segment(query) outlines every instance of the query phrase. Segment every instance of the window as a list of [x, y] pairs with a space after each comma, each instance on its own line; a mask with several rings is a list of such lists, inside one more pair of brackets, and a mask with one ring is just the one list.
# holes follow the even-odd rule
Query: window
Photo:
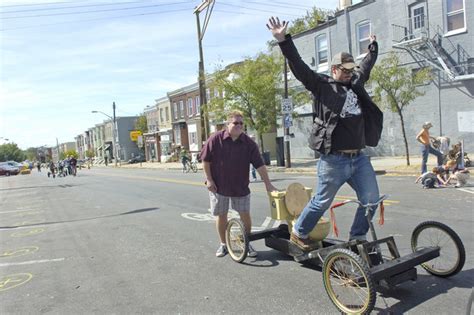
[[190, 116], [190, 118], [193, 114], [193, 103], [192, 98], [188, 98], [187, 104], [188, 106], [188, 116]]
[[367, 49], [370, 42], [371, 26], [371, 25], [370, 21], [366, 21], [359, 23], [357, 26], [357, 38], [359, 55], [363, 55], [363, 54], [367, 53]]
[[159, 113], [160, 118], [160, 122], [163, 122], [164, 120], [164, 119], [163, 115], [164, 117], [163, 108], [160, 108], [159, 112], [160, 114]]
[[445, 16], [446, 30], [448, 33], [453, 31], [460, 30], [465, 30], [465, 9], [464, 0], [445, 0], [446, 18]]
[[196, 96], [195, 98], [196, 114], [196, 115], [200, 115], [200, 96]]
[[173, 103], [174, 117], [176, 119], [178, 119], [178, 110], [177, 103]]
[[176, 145], [180, 145], [181, 143], [181, 131], [179, 125], [177, 125], [174, 130], [175, 136], [175, 143]]
[[180, 107], [179, 105], [180, 109], [180, 117], [184, 117], [184, 110], [185, 112], [184, 105], [184, 101], [182, 100], [179, 101]]
[[214, 88], [214, 97], [217, 97], [215, 98], [219, 97], [219, 92], [218, 88]]
[[207, 88], [206, 91], [206, 100], [209, 101], [210, 101], [211, 97], [211, 93], [209, 88]]
[[424, 6], [420, 6], [420, 7], [413, 8], [413, 17], [412, 15], [413, 21], [413, 29], [416, 30], [422, 28], [424, 28]]
[[167, 107], [165, 113], [166, 117], [165, 115], [166, 121], [167, 122], [169, 122], [170, 118], [169, 109], [170, 111], [169, 107]]
[[318, 66], [323, 64], [327, 64], [328, 62], [328, 51], [327, 38], [326, 34], [322, 34], [316, 37], [316, 55], [317, 61], [316, 61]]
[[190, 133], [189, 134], [189, 143], [190, 145], [195, 144], [197, 144], [197, 132], [192, 132]]

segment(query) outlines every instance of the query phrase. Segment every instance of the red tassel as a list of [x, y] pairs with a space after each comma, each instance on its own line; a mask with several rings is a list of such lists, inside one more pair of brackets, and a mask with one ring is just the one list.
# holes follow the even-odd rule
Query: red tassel
[[338, 227], [337, 229], [335, 214], [333, 208], [334, 210], [334, 206], [330, 208], [330, 216], [333, 230], [333, 234], [337, 237], [338, 237]]
[[380, 204], [380, 210], [379, 221], [379, 225], [384, 225], [384, 209], [383, 200]]

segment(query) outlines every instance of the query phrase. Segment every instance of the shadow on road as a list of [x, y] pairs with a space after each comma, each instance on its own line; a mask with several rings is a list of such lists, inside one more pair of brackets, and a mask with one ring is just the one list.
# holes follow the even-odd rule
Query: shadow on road
[[19, 190], [34, 189], [55, 188], [59, 187], [62, 188], [66, 188], [79, 186], [81, 185], [73, 184], [75, 185], [68, 184], [65, 184], [61, 185], [48, 185], [34, 186], [20, 187], [14, 188], [10, 188], [0, 189], [0, 191], [12, 191]]
[[108, 215], [100, 216], [89, 218], [78, 219], [72, 220], [58, 221], [50, 222], [36, 223], [14, 226], [6, 226], [0, 227], [0, 229], [12, 229], [22, 227], [30, 227], [35, 226], [50, 225], [64, 223], [79, 222], [99, 219], [106, 218], [114, 217], [124, 215], [136, 214], [146, 212], [157, 210], [160, 208], [154, 207], [153, 208], [149, 208], [137, 209], [117, 214]]

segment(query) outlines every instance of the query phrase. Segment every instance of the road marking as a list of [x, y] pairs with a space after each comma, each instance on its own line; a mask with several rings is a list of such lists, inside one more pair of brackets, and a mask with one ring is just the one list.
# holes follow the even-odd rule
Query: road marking
[[20, 262], [4, 263], [0, 263], [0, 267], [18, 266], [21, 265], [27, 265], [41, 263], [54, 262], [63, 261], [66, 259], [64, 258], [55, 258], [57, 259], [52, 259], [36, 260]]
[[40, 248], [36, 246], [27, 246], [14, 250], [5, 250], [2, 254], [0, 251], [0, 258], [15, 257], [17, 257], [35, 252]]
[[16, 217], [33, 216], [40, 213], [44, 212], [44, 210], [37, 210], [33, 211], [29, 211], [24, 213], [20, 213], [13, 215]]
[[17, 273], [19, 274], [15, 274], [7, 275], [5, 276], [0, 278], [0, 291], [5, 291], [13, 288], [23, 284], [29, 281], [33, 276], [32, 274], [28, 273]]
[[457, 190], [461, 190], [461, 191], [469, 193], [474, 194], [474, 191], [462, 188], [457, 188]]
[[33, 235], [41, 233], [45, 231], [45, 229], [41, 228], [37, 228], [32, 230], [26, 231], [21, 231], [15, 232], [9, 235], [12, 237], [21, 237]]
[[32, 209], [23, 209], [19, 210], [15, 210], [7, 211], [0, 212], [0, 214], [12, 213], [23, 212], [39, 211], [40, 210]]

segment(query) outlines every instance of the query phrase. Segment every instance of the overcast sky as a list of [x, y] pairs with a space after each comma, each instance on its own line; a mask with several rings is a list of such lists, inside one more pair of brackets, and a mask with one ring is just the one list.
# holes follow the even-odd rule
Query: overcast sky
[[[0, 144], [5, 143], [5, 139], [16, 143], [23, 149], [33, 146], [55, 145], [57, 138], [60, 143], [74, 141], [74, 137], [107, 118], [100, 114], [92, 114], [91, 110], [100, 110], [112, 116], [112, 101], [117, 103], [117, 116], [131, 116], [140, 114], [147, 105], [153, 105], [155, 99], [166, 96], [166, 92], [197, 82], [198, 56], [196, 20], [192, 10], [202, 1], [170, 0], [124, 0], [118, 1], [76, 0], [34, 1], [20, 0], [14, 1], [0, 0]], [[338, 0], [251, 0], [247, 1], [231, 0], [217, 0], [203, 42], [206, 71], [212, 71], [218, 63], [226, 64], [240, 60], [247, 56], [253, 56], [266, 49], [266, 42], [272, 38], [265, 25], [269, 16], [276, 15], [286, 20], [292, 20], [305, 14], [312, 6], [333, 9], [337, 7]]]

